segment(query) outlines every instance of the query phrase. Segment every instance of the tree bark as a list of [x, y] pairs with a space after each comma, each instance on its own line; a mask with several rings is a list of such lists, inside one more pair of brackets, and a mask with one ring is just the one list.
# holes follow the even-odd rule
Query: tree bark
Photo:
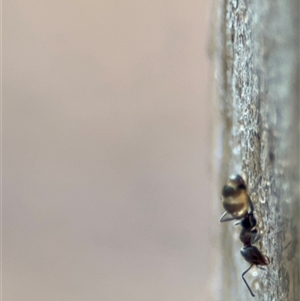
[[[299, 253], [300, 224], [299, 185], [299, 13], [299, 0], [218, 0], [216, 7], [214, 51], [213, 55], [215, 66], [217, 103], [219, 108], [216, 143], [216, 169], [220, 190], [230, 174], [242, 174], [247, 181], [254, 207], [259, 229], [262, 233], [262, 238], [256, 246], [271, 259], [266, 272], [254, 268], [245, 276], [256, 296], [256, 300], [300, 300]], [[241, 226], [235, 226], [231, 223], [220, 224], [219, 252], [220, 274], [216, 299], [221, 300], [243, 300], [252, 299], [241, 277], [241, 273], [249, 267], [240, 254], [241, 243], [238, 237]], [[218, 213], [224, 210], [219, 202]]]

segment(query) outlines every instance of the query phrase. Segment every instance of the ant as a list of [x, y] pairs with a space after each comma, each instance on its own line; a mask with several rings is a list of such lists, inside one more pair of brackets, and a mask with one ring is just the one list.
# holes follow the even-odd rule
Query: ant
[[[242, 278], [253, 298], [255, 296], [252, 291], [245, 278], [244, 277], [247, 272], [255, 265], [262, 269], [260, 266], [264, 266], [268, 265], [270, 261], [268, 257], [262, 254], [258, 248], [252, 245], [258, 241], [261, 237], [256, 228], [257, 221], [254, 216], [254, 207], [250, 197], [249, 196], [245, 182], [240, 175], [234, 175], [229, 178], [222, 191], [222, 196], [223, 206], [226, 211], [220, 218], [220, 222], [224, 222], [234, 220], [238, 220], [234, 225], [241, 224], [242, 229], [239, 237], [243, 245], [240, 252], [243, 257], [250, 265], [248, 269], [242, 273]], [[225, 218], [228, 213], [232, 216], [225, 219]]]

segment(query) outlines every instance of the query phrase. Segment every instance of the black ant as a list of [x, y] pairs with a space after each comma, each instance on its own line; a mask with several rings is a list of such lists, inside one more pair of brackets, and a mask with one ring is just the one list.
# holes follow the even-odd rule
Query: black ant
[[[257, 267], [268, 265], [270, 261], [268, 257], [262, 254], [258, 248], [252, 245], [258, 241], [261, 237], [256, 228], [257, 221], [254, 216], [254, 206], [247, 192], [246, 184], [240, 175], [234, 175], [229, 178], [222, 191], [223, 205], [226, 211], [220, 218], [220, 222], [224, 222], [237, 219], [240, 220], [235, 223], [235, 225], [240, 224], [242, 228], [239, 238], [243, 244], [240, 252], [245, 260], [250, 263], [250, 267], [242, 273], [242, 278], [252, 297], [256, 296], [253, 293], [244, 276], [255, 264]], [[227, 214], [231, 214], [231, 217], [224, 219]]]

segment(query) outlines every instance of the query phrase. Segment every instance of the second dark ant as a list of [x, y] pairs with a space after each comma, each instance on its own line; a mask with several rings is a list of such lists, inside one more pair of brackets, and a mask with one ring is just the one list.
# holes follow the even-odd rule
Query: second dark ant
[[[220, 218], [220, 222], [224, 222], [234, 220], [238, 220], [234, 225], [240, 224], [242, 228], [239, 238], [243, 244], [243, 246], [240, 251], [243, 258], [251, 265], [248, 269], [242, 273], [242, 278], [252, 297], [256, 296], [253, 293], [244, 276], [254, 265], [262, 269], [261, 266], [265, 266], [269, 264], [270, 261], [268, 257], [262, 254], [258, 248], [252, 245], [258, 241], [261, 237], [256, 228], [257, 221], [254, 216], [254, 207], [250, 197], [249, 196], [246, 185], [243, 179], [240, 175], [234, 175], [229, 178], [222, 191], [222, 196], [223, 206], [226, 211]], [[232, 215], [226, 218], [224, 217], [228, 214]]]

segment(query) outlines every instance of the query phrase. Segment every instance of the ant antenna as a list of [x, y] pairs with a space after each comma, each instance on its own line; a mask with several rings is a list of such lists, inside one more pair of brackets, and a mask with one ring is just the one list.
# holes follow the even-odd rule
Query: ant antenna
[[252, 297], [256, 297], [255, 296], [252, 291], [245, 278], [244, 279], [244, 275], [254, 266], [252, 265], [250, 265], [250, 266], [247, 270], [243, 272], [242, 277], [242, 278], [248, 289]]

